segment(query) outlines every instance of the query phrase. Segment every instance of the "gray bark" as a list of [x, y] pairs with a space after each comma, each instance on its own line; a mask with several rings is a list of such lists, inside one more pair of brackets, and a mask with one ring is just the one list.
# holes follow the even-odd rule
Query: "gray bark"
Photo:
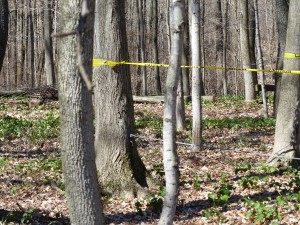
[[[262, 70], [264, 69], [264, 65], [262, 53], [261, 42], [259, 24], [258, 8], [257, 4], [257, 0], [254, 0], [254, 5], [253, 3], [255, 14], [255, 40], [257, 52], [257, 55], [258, 69]], [[268, 116], [268, 109], [266, 96], [265, 83], [265, 76], [264, 72], [259, 72], [261, 82], [263, 106], [264, 108], [264, 117], [267, 118]]]
[[225, 68], [223, 71], [223, 94], [224, 96], [228, 95], [228, 82], [226, 66], [227, 68], [227, 35], [228, 15], [228, 1], [226, 0], [224, 2], [223, 0], [222, 11], [222, 26], [223, 38], [223, 42], [222, 46], [223, 48], [222, 57], [223, 67]]
[[[250, 49], [249, 37], [248, 26], [248, 0], [241, 0], [239, 1], [240, 7], [240, 38], [241, 50], [243, 66], [245, 68], [251, 68]], [[255, 80], [252, 72], [248, 71], [244, 71], [245, 94], [245, 101], [247, 102], [255, 100]]]
[[[134, 139], [130, 139], [130, 134], [134, 134], [134, 114], [130, 75], [129, 67], [126, 65], [118, 65], [114, 67], [94, 67], [94, 78], [95, 118], [96, 130], [95, 135], [96, 157], [96, 163], [98, 171], [99, 180], [102, 186], [103, 192], [114, 195], [120, 195], [129, 198], [145, 194], [143, 187], [147, 187], [146, 178], [146, 169], [138, 154]], [[128, 53], [125, 18], [125, 5], [124, 1], [110, 0], [105, 2], [100, 0], [96, 0], [96, 7], [95, 30], [95, 40], [94, 52], [95, 58], [101, 58], [116, 61], [128, 60]]]
[[8, 14], [9, 16], [8, 1], [6, 0], [0, 0], [0, 71], [1, 71], [5, 54], [7, 42], [8, 36]]
[[[153, 53], [153, 57], [154, 63], [159, 63], [158, 44], [158, 1], [156, 0], [152, 0], [152, 6], [151, 11], [152, 9], [151, 18], [152, 16], [152, 21], [151, 25], [153, 30], [152, 33], [152, 41], [153, 47], [152, 45]], [[161, 95], [162, 91], [161, 89], [161, 85], [160, 72], [159, 67], [154, 67], [155, 85], [156, 96], [157, 95]]]
[[68, 206], [70, 214], [71, 223], [76, 225], [95, 224], [104, 224], [102, 210], [100, 195], [100, 187], [97, 179], [95, 159], [94, 142], [92, 95], [85, 86], [80, 76], [77, 66], [77, 57], [76, 53], [77, 45], [81, 44], [84, 50], [79, 53], [83, 55], [85, 69], [90, 75], [92, 71], [93, 37], [93, 30], [94, 18], [93, 13], [82, 15], [79, 20], [81, 4], [90, 12], [94, 12], [94, 1], [90, 0], [75, 0], [69, 1], [65, 0], [60, 2], [60, 11], [59, 26], [58, 30], [61, 34], [75, 29], [76, 24], [81, 21], [78, 28], [82, 33], [76, 36], [70, 36], [58, 41], [58, 64], [59, 86], [60, 116], [61, 138], [61, 145], [64, 179], [65, 183]]
[[[291, 158], [295, 156], [299, 156], [299, 142], [300, 138], [299, 129], [300, 115], [299, 111], [300, 81], [300, 76], [289, 74], [283, 74], [281, 82], [280, 95], [278, 106], [277, 118], [276, 122], [275, 135], [273, 154], [277, 156], [281, 156]], [[300, 1], [296, 0], [291, 0], [289, 7], [288, 26], [287, 31], [285, 51], [291, 53], [300, 54], [300, 44], [299, 40], [300, 30], [299, 21]], [[284, 70], [300, 70], [300, 60], [293, 58], [284, 58]], [[269, 157], [268, 163], [274, 165], [286, 164], [286, 160], [274, 157]]]
[[173, 22], [171, 28], [171, 43], [170, 66], [168, 70], [168, 74], [166, 84], [165, 104], [164, 111], [163, 134], [163, 146], [164, 150], [163, 155], [164, 167], [166, 182], [166, 194], [164, 198], [164, 203], [162, 212], [159, 221], [159, 225], [172, 225], [178, 199], [179, 189], [179, 166], [178, 157], [176, 149], [176, 116], [175, 112], [176, 102], [176, 92], [179, 78], [183, 44], [184, 18], [185, 7], [184, 0], [173, 0], [173, 6], [172, 11], [174, 12], [169, 14], [173, 16]]
[[[277, 60], [276, 65], [276, 69], [280, 70], [283, 69], [283, 59], [284, 55], [286, 38], [288, 19], [289, 6], [288, 3], [290, 1], [284, 0], [273, 0], [273, 4], [275, 4], [275, 10], [276, 18], [275, 16], [277, 30], [278, 38]], [[275, 91], [274, 110], [274, 114], [276, 118], [278, 106], [279, 100], [280, 86], [282, 74], [276, 73], [274, 74], [275, 78], [275, 84], [276, 86]]]
[[55, 83], [54, 65], [53, 58], [53, 48], [51, 35], [52, 29], [52, 22], [50, 14], [50, 9], [51, 9], [49, 0], [44, 0], [44, 38], [45, 58], [45, 64], [44, 66], [46, 78], [46, 82], [47, 86], [49, 86], [54, 87]]
[[[194, 150], [197, 151], [201, 149], [202, 141], [202, 116], [201, 93], [201, 70], [197, 68], [192, 68], [192, 105], [193, 117], [192, 138], [192, 142], [194, 145]], [[196, 66], [200, 65], [201, 54], [200, 53], [200, 25], [199, 27], [200, 21], [200, 0], [191, 0], [189, 3], [189, 25], [190, 35], [191, 57], [191, 65]]]

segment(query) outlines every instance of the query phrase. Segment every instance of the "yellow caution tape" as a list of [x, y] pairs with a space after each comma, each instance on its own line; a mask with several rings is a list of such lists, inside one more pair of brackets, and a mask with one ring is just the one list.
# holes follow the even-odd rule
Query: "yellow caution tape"
[[[265, 72], [287, 74], [300, 74], [300, 70], [283, 70], [269, 69], [271, 70], [266, 69], [262, 69], [242, 68], [227, 67], [207, 66], [192, 66], [182, 65], [181, 68], [196, 68], [200, 69], [202, 68], [206, 69], [225, 70], [240, 71], [261, 72]], [[115, 66], [123, 64], [124, 65], [144, 66], [153, 67], [169, 67], [169, 65], [167, 64], [148, 63], [136, 62], [129, 62], [125, 61], [117, 62], [108, 60], [100, 59], [93, 59], [93, 65], [94, 67], [105, 66], [115, 67]], [[298, 55], [294, 54], [293, 54], [294, 58], [299, 56]], [[291, 54], [293, 53], [285, 53], [287, 54]], [[300, 59], [300, 54], [299, 57]]]
[[293, 58], [300, 59], [300, 54], [290, 53], [285, 53], [284, 56], [286, 58]]

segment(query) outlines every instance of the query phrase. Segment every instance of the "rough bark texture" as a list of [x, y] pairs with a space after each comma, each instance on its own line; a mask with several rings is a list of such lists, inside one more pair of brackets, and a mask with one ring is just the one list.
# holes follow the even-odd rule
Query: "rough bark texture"
[[[273, 152], [276, 156], [281, 156], [291, 158], [296, 155], [299, 156], [299, 126], [300, 122], [299, 103], [299, 98], [300, 76], [289, 74], [283, 74], [282, 76], [279, 102], [275, 132], [275, 138]], [[288, 25], [286, 42], [286, 46], [285, 48], [286, 52], [291, 53], [300, 54], [300, 44], [299, 40], [300, 30], [299, 21], [300, 1], [296, 0], [291, 0], [288, 19]], [[284, 70], [300, 70], [300, 59], [286, 58], [284, 60]], [[285, 160], [276, 157], [272, 157], [267, 161], [273, 165], [285, 164]]]
[[[273, 0], [273, 4], [275, 4], [276, 25], [277, 29], [278, 39], [278, 45], [277, 58], [276, 69], [280, 70], [283, 69], [283, 60], [285, 48], [286, 38], [288, 19], [289, 6], [288, 3], [290, 1], [284, 0]], [[278, 74], [276, 73], [274, 74], [275, 78], [275, 83], [276, 87], [275, 91], [274, 112], [276, 118], [279, 100], [280, 86], [282, 74]]]
[[9, 13], [8, 6], [8, 1], [6, 0], [0, 0], [0, 72], [1, 70], [5, 54], [7, 42], [8, 36], [8, 17]]
[[[240, 40], [242, 57], [243, 67], [246, 68], [251, 68], [250, 49], [249, 39], [248, 24], [248, 0], [241, 0], [239, 1], [240, 7]], [[245, 92], [245, 101], [251, 101], [255, 100], [255, 81], [252, 72], [248, 71], [244, 71]]]
[[[94, 67], [94, 81], [95, 113], [96, 135], [95, 133], [96, 161], [99, 178], [103, 191], [109, 194], [120, 195], [130, 198], [144, 193], [143, 187], [147, 186], [145, 173], [146, 169], [138, 154], [134, 140], [130, 138], [130, 134], [134, 134], [134, 114], [129, 67], [125, 65], [118, 65], [114, 67]], [[111, 0], [105, 2], [98, 0], [96, 4], [95, 39], [94, 53], [95, 57], [117, 61], [128, 60], [128, 53], [124, 10], [125, 6], [123, 1]]]
[[[83, 83], [77, 67], [77, 58], [76, 51], [79, 40], [78, 36], [68, 36], [61, 40], [58, 40], [58, 63], [59, 85], [60, 115], [61, 137], [61, 146], [64, 178], [71, 223], [76, 225], [95, 224], [104, 224], [103, 220], [99, 184], [97, 178], [95, 160], [93, 119], [92, 96]], [[76, 28], [79, 20], [81, 5], [82, 1], [78, 0], [69, 1], [65, 0], [60, 2], [59, 32], [68, 32]], [[86, 18], [81, 18], [81, 24], [82, 34], [80, 39], [84, 49], [83, 54], [85, 69], [90, 75], [92, 72], [91, 62], [93, 51], [93, 31], [94, 17], [90, 13]], [[94, 5], [93, 1], [85, 1], [88, 11], [94, 11]]]
[[164, 167], [166, 182], [166, 194], [164, 198], [164, 203], [162, 212], [160, 218], [159, 225], [166, 225], [173, 224], [173, 218], [175, 214], [179, 191], [179, 166], [178, 157], [176, 149], [176, 115], [175, 111], [176, 107], [176, 93], [179, 77], [181, 71], [180, 69], [183, 45], [184, 15], [185, 7], [184, 0], [172, 0], [173, 6], [172, 11], [169, 16], [173, 16], [171, 28], [171, 44], [170, 65], [166, 82], [165, 106], [164, 109], [163, 136], [163, 146], [164, 150], [163, 155]]
[[[193, 117], [192, 138], [192, 142], [194, 145], [194, 150], [197, 151], [201, 149], [202, 141], [202, 126], [201, 121], [202, 121], [201, 90], [201, 70], [196, 68], [192, 68], [192, 105]], [[189, 17], [190, 35], [191, 57], [191, 65], [194, 66], [200, 65], [200, 58], [201, 60], [200, 51], [200, 25], [199, 27], [200, 21], [200, 4], [199, 0], [191, 0], [189, 3]]]

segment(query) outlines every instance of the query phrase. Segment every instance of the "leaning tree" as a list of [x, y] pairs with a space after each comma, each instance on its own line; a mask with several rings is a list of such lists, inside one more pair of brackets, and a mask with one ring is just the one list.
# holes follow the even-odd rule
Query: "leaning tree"
[[0, 0], [0, 71], [1, 71], [2, 66], [5, 55], [6, 45], [7, 45], [8, 33], [8, 21], [9, 19], [8, 14], [9, 16], [8, 1], [6, 0]]

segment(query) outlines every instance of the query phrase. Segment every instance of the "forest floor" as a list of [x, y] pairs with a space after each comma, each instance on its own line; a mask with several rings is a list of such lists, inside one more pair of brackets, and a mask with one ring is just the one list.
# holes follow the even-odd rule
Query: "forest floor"
[[[275, 122], [273, 118], [264, 118], [261, 103], [244, 103], [243, 99], [236, 97], [218, 98], [213, 102], [203, 102], [203, 129], [204, 150], [194, 153], [189, 145], [178, 145], [178, 153], [180, 161], [180, 194], [174, 224], [300, 224], [300, 179], [299, 172], [291, 167], [277, 168], [265, 165], [268, 155], [272, 152]], [[37, 99], [23, 98], [0, 98], [0, 224], [69, 224], [60, 159], [58, 102], [49, 102], [40, 106]], [[136, 132], [138, 149], [148, 171], [154, 178], [163, 182], [164, 178], [162, 159], [162, 126], [163, 104], [135, 104]], [[149, 193], [145, 198], [129, 200], [119, 198], [103, 197], [106, 224], [157, 224], [164, 192], [163, 185], [149, 188]], [[177, 141], [191, 143], [191, 104], [186, 104], [187, 122], [187, 131], [177, 133]]]

